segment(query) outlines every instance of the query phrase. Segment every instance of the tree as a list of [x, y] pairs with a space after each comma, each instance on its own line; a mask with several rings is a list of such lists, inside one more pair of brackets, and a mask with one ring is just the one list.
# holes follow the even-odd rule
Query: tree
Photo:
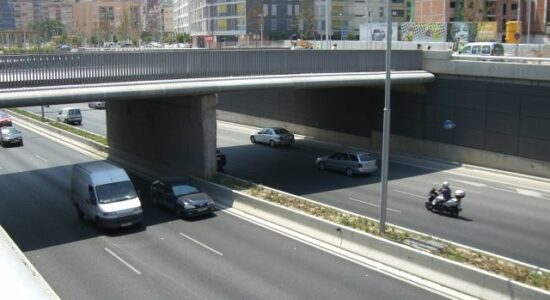
[[303, 39], [307, 39], [309, 40], [315, 38], [315, 25], [314, 4], [314, 0], [302, 0], [301, 3], [299, 16], [299, 20], [302, 22], [303, 26], [301, 33]]
[[51, 41], [53, 36], [60, 36], [65, 33], [65, 29], [63, 24], [59, 20], [51, 19], [47, 18], [40, 21], [31, 25], [31, 27], [34, 31], [38, 31], [43, 41]]

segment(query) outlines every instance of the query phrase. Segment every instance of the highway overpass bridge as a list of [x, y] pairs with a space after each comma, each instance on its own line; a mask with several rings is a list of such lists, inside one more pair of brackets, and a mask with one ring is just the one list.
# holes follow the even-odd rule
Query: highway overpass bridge
[[[190, 50], [168, 52], [76, 53], [57, 55], [3, 56], [0, 61], [0, 107], [70, 103], [106, 100], [108, 133], [111, 152], [118, 154], [130, 153], [137, 157], [175, 166], [186, 172], [206, 177], [215, 171], [214, 159], [217, 108], [218, 118], [256, 125], [284, 125], [297, 132], [322, 137], [344, 144], [379, 149], [384, 77], [384, 51], [352, 50], [325, 51], [309, 50], [234, 50], [224, 51]], [[424, 155], [550, 177], [550, 136], [544, 128], [550, 128], [549, 67], [544, 65], [495, 61], [458, 61], [451, 59], [451, 52], [392, 51], [393, 86], [392, 151]], [[444, 130], [441, 123], [449, 118], [458, 125], [453, 131]]]

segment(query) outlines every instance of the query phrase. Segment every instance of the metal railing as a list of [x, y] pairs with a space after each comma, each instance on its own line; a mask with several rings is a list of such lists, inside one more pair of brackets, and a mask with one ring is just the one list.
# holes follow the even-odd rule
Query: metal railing
[[[214, 77], [250, 76], [319, 73], [381, 72], [385, 69], [384, 51], [376, 50], [339, 50], [335, 51], [319, 50], [297, 50], [279, 49], [255, 50], [205, 50], [129, 52], [83, 52], [55, 54], [9, 55], [0, 55], [0, 88], [8, 88], [116, 82]], [[422, 51], [395, 51], [393, 55], [392, 69], [402, 71], [422, 69]]]
[[533, 64], [541, 64], [550, 65], [550, 58], [528, 57], [501, 56], [476, 55], [467, 55], [454, 53], [451, 57], [455, 60], [481, 61], [506, 62], [512, 63]]

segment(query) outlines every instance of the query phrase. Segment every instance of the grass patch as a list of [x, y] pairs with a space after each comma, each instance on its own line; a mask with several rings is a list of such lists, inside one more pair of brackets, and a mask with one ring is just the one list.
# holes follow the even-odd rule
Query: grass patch
[[103, 145], [107, 145], [107, 139], [103, 136], [92, 133], [78, 128], [58, 121], [47, 118], [42, 119], [41, 116], [29, 111], [18, 108], [10, 108], [8, 110], [33, 119], [47, 124], [57, 128], [77, 135], [94, 141]]

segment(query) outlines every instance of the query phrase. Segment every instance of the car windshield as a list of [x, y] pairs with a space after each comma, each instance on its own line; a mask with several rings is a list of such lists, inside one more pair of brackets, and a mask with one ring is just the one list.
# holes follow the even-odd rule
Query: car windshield
[[19, 132], [14, 128], [2, 128], [2, 133], [5, 134], [14, 134]]
[[183, 196], [199, 192], [197, 189], [191, 186], [187, 185], [174, 185], [173, 187], [172, 185], [172, 190], [175, 196], [180, 197], [178, 196]]
[[281, 128], [275, 128], [274, 130], [276, 134], [290, 134], [290, 132], [285, 129]]
[[103, 204], [115, 202], [122, 201], [138, 197], [131, 182], [129, 181], [121, 181], [123, 182], [118, 182], [101, 185], [97, 186], [96, 189], [97, 194], [99, 203]]
[[364, 153], [360, 154], [358, 154], [360, 161], [366, 161], [373, 160], [373, 159], [370, 154]]

